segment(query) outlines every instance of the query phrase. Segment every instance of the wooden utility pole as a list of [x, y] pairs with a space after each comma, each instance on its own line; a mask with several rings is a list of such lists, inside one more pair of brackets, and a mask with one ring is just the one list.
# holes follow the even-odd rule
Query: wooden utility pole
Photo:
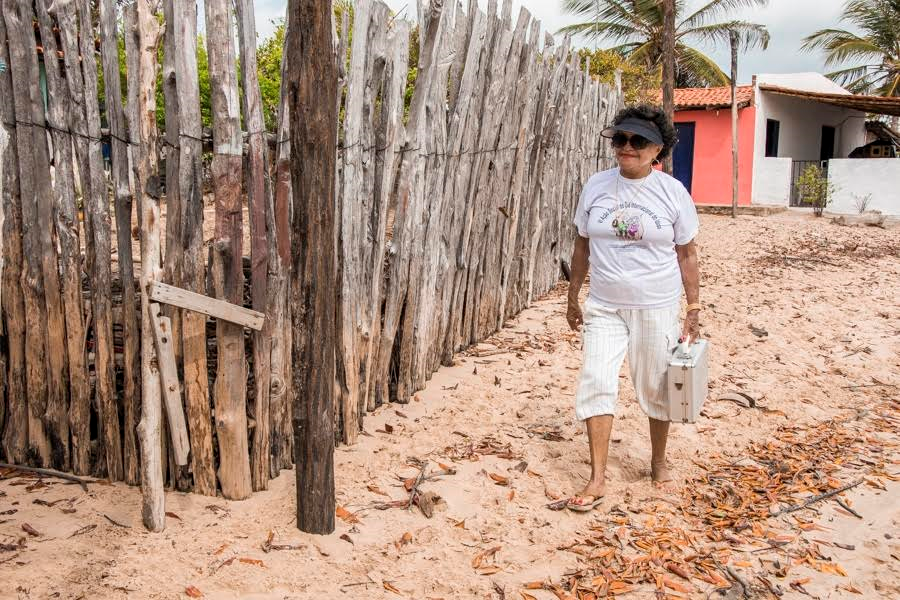
[[[674, 121], [675, 58], [675, 0], [659, 0], [662, 4], [663, 14], [662, 65], [663, 109], [670, 121]], [[673, 170], [672, 159], [672, 154], [663, 160], [663, 167], [666, 173], [672, 174]]]
[[731, 114], [732, 136], [732, 218], [737, 218], [738, 194], [738, 110], [736, 94], [738, 44], [739, 40], [737, 32], [732, 30], [730, 33], [731, 55]]
[[292, 276], [291, 285], [294, 406], [293, 421], [294, 425], [298, 529], [309, 533], [326, 534], [334, 531], [335, 503], [334, 476], [334, 412], [336, 265], [334, 251], [337, 112], [337, 69], [332, 42], [332, 11], [330, 3], [319, 0], [289, 0], [288, 20], [292, 25], [288, 32], [286, 60], [291, 66], [288, 93], [291, 127], [293, 216], [292, 229]]

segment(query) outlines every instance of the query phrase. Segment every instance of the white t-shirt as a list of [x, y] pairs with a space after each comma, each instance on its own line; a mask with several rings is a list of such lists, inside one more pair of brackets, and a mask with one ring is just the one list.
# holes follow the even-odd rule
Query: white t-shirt
[[586, 183], [581, 194], [574, 221], [580, 235], [590, 240], [590, 299], [608, 307], [618, 309], [667, 307], [679, 302], [683, 288], [675, 247], [689, 243], [698, 232], [699, 222], [692, 198], [680, 181], [660, 171], [654, 170], [644, 179], [628, 179], [620, 176], [618, 167], [594, 174]]

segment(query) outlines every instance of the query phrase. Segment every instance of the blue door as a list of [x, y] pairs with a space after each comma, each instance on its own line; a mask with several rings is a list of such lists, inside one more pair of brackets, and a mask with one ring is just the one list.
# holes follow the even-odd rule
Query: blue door
[[691, 192], [693, 167], [695, 122], [681, 122], [675, 124], [678, 137], [678, 141], [673, 150], [673, 173], [675, 178], [682, 182], [689, 193]]

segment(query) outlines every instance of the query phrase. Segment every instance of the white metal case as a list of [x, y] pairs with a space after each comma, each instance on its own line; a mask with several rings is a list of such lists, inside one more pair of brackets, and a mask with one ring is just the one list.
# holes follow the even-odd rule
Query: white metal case
[[679, 345], [670, 357], [667, 373], [668, 416], [670, 421], [686, 423], [695, 423], [708, 393], [708, 343], [704, 340], [700, 340], [688, 347], [684, 344]]

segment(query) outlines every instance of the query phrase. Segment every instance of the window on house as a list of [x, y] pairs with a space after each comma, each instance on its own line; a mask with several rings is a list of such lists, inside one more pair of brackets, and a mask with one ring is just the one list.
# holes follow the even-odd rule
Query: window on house
[[765, 156], [768, 157], [778, 157], [778, 147], [780, 123], [778, 120], [771, 119], [767, 119], [766, 127]]
[[820, 160], [828, 160], [835, 157], [835, 153], [834, 149], [835, 145], [835, 138], [836, 131], [834, 127], [830, 126], [822, 126], [821, 144], [820, 155]]

